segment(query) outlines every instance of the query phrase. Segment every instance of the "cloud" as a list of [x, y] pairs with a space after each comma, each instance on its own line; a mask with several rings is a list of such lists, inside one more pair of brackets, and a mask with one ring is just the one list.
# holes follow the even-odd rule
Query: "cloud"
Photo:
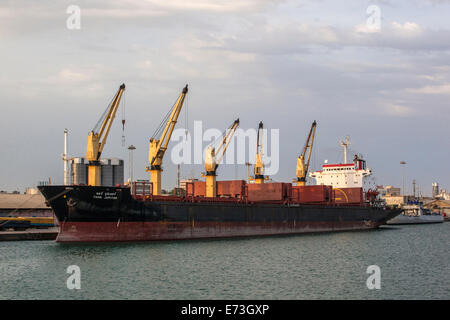
[[245, 52], [258, 52], [262, 54], [274, 54], [307, 53], [313, 49], [319, 47], [331, 49], [341, 49], [347, 47], [372, 48], [385, 48], [401, 50], [429, 51], [441, 51], [450, 50], [450, 30], [443, 29], [435, 30], [421, 27], [417, 22], [406, 22], [402, 23], [394, 21], [390, 25], [382, 26], [379, 31], [360, 24], [353, 27], [335, 26], [312, 23], [297, 24], [292, 22], [280, 23], [276, 25], [256, 26], [247, 30], [236, 37], [223, 38], [223, 46], [227, 49]]
[[401, 117], [405, 117], [413, 115], [415, 113], [413, 109], [409, 107], [403, 105], [388, 103], [383, 106], [383, 113], [385, 113], [391, 116]]
[[[84, 130], [87, 122], [93, 122], [122, 82], [126, 82], [127, 122], [131, 131], [127, 137], [141, 150], [139, 176], [145, 177], [148, 130], [156, 126], [183, 86], [189, 82], [189, 120], [201, 119], [210, 126], [223, 127], [231, 115], [239, 116], [251, 126], [264, 119], [269, 126], [282, 128], [285, 141], [282, 157], [295, 160], [296, 154], [289, 155], [288, 145], [298, 145], [299, 132], [315, 118], [321, 123], [319, 148], [334, 143], [333, 138], [351, 130], [362, 139], [377, 139], [397, 142], [405, 147], [401, 156], [417, 157], [417, 146], [406, 150], [411, 139], [410, 130], [422, 129], [421, 139], [446, 134], [448, 116], [446, 99], [449, 92], [450, 23], [443, 18], [445, 7], [427, 7], [427, 16], [418, 1], [376, 2], [382, 7], [383, 18], [379, 32], [368, 32], [365, 11], [367, 4], [356, 0], [344, 4], [331, 1], [266, 1], [262, 0], [212, 1], [78, 0], [82, 15], [82, 29], [70, 32], [66, 27], [68, 3], [45, 0], [34, 2], [16, 0], [0, 4], [0, 33], [2, 37], [2, 72], [0, 76], [0, 93], [6, 110], [0, 130], [6, 142], [14, 140], [15, 147], [30, 138], [13, 134], [22, 113], [29, 114], [30, 128], [37, 122], [48, 131], [57, 130], [58, 126]], [[29, 170], [19, 172], [50, 174], [56, 165], [48, 166], [48, 160], [59, 163], [60, 145], [47, 143], [50, 149], [38, 152], [35, 157], [46, 160]], [[373, 153], [396, 156], [399, 149], [388, 145], [363, 143]], [[108, 152], [120, 156], [120, 135], [117, 131], [119, 144], [115, 147], [111, 136]], [[74, 146], [80, 139], [78, 153], [84, 152], [85, 135], [73, 135]], [[165, 182], [175, 181], [173, 168], [167, 163]], [[33, 135], [41, 142], [55, 138], [52, 132]], [[2, 145], [5, 154], [13, 154], [17, 148]], [[295, 163], [286, 161], [286, 174], [295, 169]], [[448, 150], [434, 148], [440, 152], [439, 158], [448, 158]], [[387, 176], [393, 174], [387, 165], [383, 170]], [[25, 163], [17, 161], [19, 168], [27, 168]], [[58, 113], [60, 122], [53, 119]], [[377, 165], [383, 167], [384, 158]]]
[[68, 3], [43, 0], [31, 3], [23, 0], [17, 0], [13, 2], [0, 3], [0, 36], [4, 37], [9, 36], [24, 36], [47, 32], [55, 32], [60, 33], [67, 32], [65, 21], [70, 15], [65, 11], [70, 4], [80, 6], [82, 30], [96, 31], [108, 29], [111, 33], [127, 26], [134, 26], [158, 28], [171, 27], [178, 25], [184, 27], [188, 26], [202, 29], [216, 25], [223, 27], [216, 18], [231, 16], [235, 14], [254, 14], [262, 12], [284, 1], [280, 0], [239, 0], [233, 1], [211, 0], [193, 0], [189, 1], [175, 0], [156, 1], [155, 0], [81, 0], [76, 3]]
[[437, 85], [431, 85], [425, 86], [421, 88], [409, 88], [405, 90], [410, 93], [420, 94], [441, 95], [446, 95], [450, 94], [450, 83], [445, 83], [447, 84]]
[[89, 74], [78, 71], [69, 68], [65, 68], [60, 71], [58, 75], [59, 79], [63, 80], [64, 81], [74, 82], [87, 81], [91, 80], [91, 76]]
[[281, 2], [279, 1], [272, 1], [250, 0], [229, 1], [217, 0], [193, 0], [189, 1], [181, 0], [168, 0], [162, 1], [147, 0], [146, 2], [153, 5], [162, 7], [163, 8], [181, 10], [211, 11], [216, 12], [239, 12], [264, 8], [267, 4]]
[[393, 24], [392, 25], [393, 29], [399, 31], [409, 33], [418, 33], [422, 31], [421, 27], [416, 23], [412, 22], [406, 22], [403, 24], [402, 24], [395, 21], [391, 23]]
[[380, 32], [381, 28], [377, 28], [371, 27], [366, 24], [359, 24], [354, 27], [355, 32], [360, 33], [376, 33]]

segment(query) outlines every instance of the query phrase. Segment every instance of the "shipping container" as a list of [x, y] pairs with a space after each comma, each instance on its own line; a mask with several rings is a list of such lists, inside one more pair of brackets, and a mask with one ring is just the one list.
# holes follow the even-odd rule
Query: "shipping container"
[[[217, 197], [225, 197], [240, 198], [243, 196], [245, 185], [245, 180], [231, 180], [227, 181], [216, 181], [217, 191]], [[202, 197], [206, 196], [206, 183], [203, 181], [195, 181], [193, 182], [186, 183], [186, 195], [191, 195], [198, 197]]]
[[330, 203], [332, 200], [332, 187], [323, 185], [316, 185], [312, 186], [292, 186], [292, 202], [299, 203]]
[[361, 188], [337, 188], [333, 189], [335, 203], [340, 204], [362, 204], [363, 202], [363, 189]]
[[289, 194], [290, 190], [289, 183], [264, 183], [260, 184], [247, 184], [247, 194], [248, 200], [252, 202], [259, 201], [283, 201], [289, 199]]
[[204, 181], [196, 181], [192, 182], [187, 182], [186, 185], [186, 195], [190, 196], [203, 197], [205, 196], [206, 192], [206, 186]]
[[241, 198], [243, 195], [245, 189], [244, 189], [246, 184], [245, 180], [230, 180], [228, 181], [217, 181], [217, 196], [220, 197], [226, 197]]

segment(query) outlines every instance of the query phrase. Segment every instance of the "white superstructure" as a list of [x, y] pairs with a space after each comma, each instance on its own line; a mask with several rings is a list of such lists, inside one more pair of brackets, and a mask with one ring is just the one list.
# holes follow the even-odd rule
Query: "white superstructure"
[[308, 173], [310, 174], [308, 175], [316, 180], [316, 185], [329, 185], [335, 188], [363, 188], [363, 179], [371, 175], [372, 174], [372, 170], [366, 167], [366, 161], [360, 156], [355, 155], [352, 163], [347, 163], [347, 148], [350, 143], [347, 136], [346, 139], [340, 143], [344, 148], [344, 163], [336, 164], [328, 164], [327, 162], [322, 166], [322, 170]]

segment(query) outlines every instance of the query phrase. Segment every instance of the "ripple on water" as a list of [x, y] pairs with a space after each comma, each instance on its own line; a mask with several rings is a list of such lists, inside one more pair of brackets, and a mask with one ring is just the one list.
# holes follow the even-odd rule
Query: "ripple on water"
[[[261, 238], [174, 242], [105, 244], [63, 245], [48, 241], [0, 242], [1, 299], [355, 299], [449, 299], [449, 276], [450, 256], [448, 246], [450, 238], [450, 223], [439, 224], [396, 227], [388, 227], [366, 232], [349, 232]], [[381, 267], [382, 290], [368, 290], [366, 286], [366, 268], [373, 263]], [[68, 290], [66, 286], [67, 277], [66, 268], [73, 263], [81, 268], [81, 290]]]

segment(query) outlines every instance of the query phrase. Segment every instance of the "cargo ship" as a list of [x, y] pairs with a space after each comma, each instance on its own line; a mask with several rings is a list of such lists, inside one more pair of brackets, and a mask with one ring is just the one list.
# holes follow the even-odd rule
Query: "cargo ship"
[[[192, 197], [131, 195], [129, 187], [56, 186], [40, 186], [40, 190], [48, 200], [56, 215], [60, 225], [60, 230], [56, 242], [135, 241], [172, 240], [208, 238], [256, 236], [369, 229], [378, 227], [401, 212], [401, 210], [361, 205], [340, 205], [331, 203], [331, 198], [325, 203], [305, 203], [285, 198], [280, 201], [249, 201], [245, 199]], [[276, 189], [283, 189], [277, 184]], [[323, 188], [327, 194], [328, 188]]]
[[[367, 174], [364, 160], [357, 158], [351, 163], [347, 163], [345, 146], [344, 164], [333, 166], [325, 165], [322, 171], [314, 173], [318, 185], [306, 185], [306, 175], [309, 165], [316, 126], [314, 120], [303, 150], [297, 160], [297, 179], [294, 184], [281, 182], [267, 183], [268, 177], [264, 175], [264, 128], [261, 120], [258, 127], [253, 183], [242, 180], [230, 181], [216, 181], [216, 172], [239, 123], [239, 118], [213, 143], [206, 149], [204, 181], [188, 183], [184, 194], [164, 196], [161, 191], [161, 178], [163, 159], [188, 90], [187, 84], [183, 89], [177, 100], [149, 141], [149, 162], [150, 182], [135, 182], [128, 186], [102, 186], [101, 154], [125, 88], [123, 83], [93, 130], [89, 133], [86, 154], [89, 163], [88, 172], [88, 185], [39, 186], [40, 190], [55, 213], [60, 227], [56, 241], [63, 242], [147, 241], [262, 236], [334, 231], [371, 229], [376, 228], [400, 213], [399, 209], [387, 209], [374, 203], [370, 192], [364, 194], [361, 181]], [[330, 182], [325, 177], [332, 173]], [[305, 162], [306, 150], [310, 151]], [[334, 176], [339, 176], [338, 181], [334, 181]]]
[[135, 182], [133, 187], [109, 187], [80, 185], [66, 186], [40, 186], [40, 190], [55, 213], [61, 227], [56, 242], [95, 242], [175, 240], [278, 235], [371, 229], [379, 227], [400, 213], [401, 209], [380, 207], [373, 200], [373, 192], [363, 192], [362, 184], [363, 178], [371, 174], [371, 170], [366, 168], [365, 161], [355, 156], [354, 162], [334, 165], [324, 164], [322, 170], [310, 173], [320, 185], [296, 185], [280, 182], [254, 184], [243, 180], [217, 181], [216, 197], [206, 197], [206, 182], [202, 181], [190, 182], [186, 183], [186, 193], [182, 196], [152, 195], [152, 182]]

